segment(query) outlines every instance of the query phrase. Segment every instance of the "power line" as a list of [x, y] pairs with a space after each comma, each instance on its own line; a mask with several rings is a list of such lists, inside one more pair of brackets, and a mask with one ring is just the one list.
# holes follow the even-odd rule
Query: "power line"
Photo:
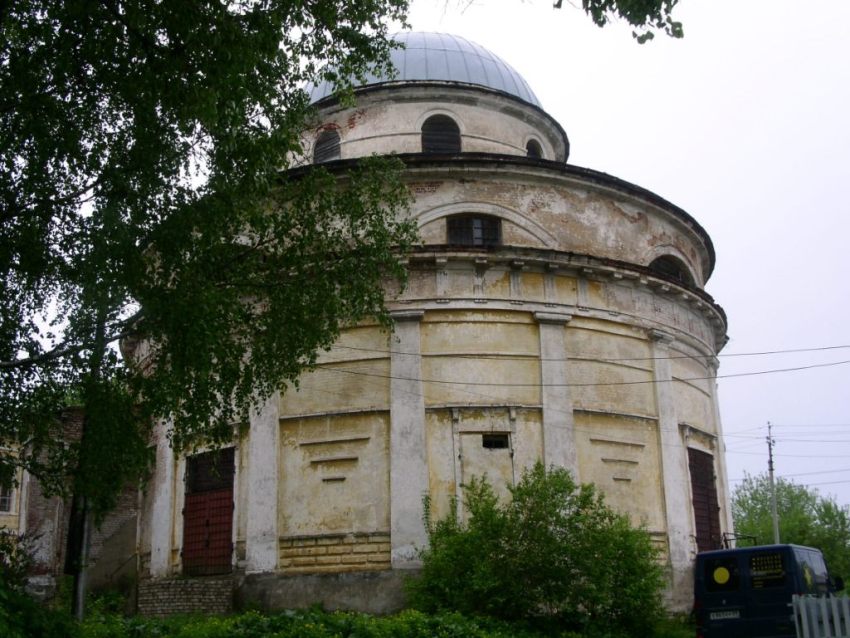
[[850, 471], [850, 468], [843, 468], [841, 469], [827, 470], [823, 470], [807, 472], [782, 475], [782, 478], [789, 477], [805, 476], [825, 474], [833, 473], [846, 472]]
[[[299, 385], [299, 389], [306, 389], [311, 391], [334, 395], [343, 397], [347, 397], [347, 394], [333, 390], [325, 385], [321, 386], [316, 386], [308, 383]], [[581, 432], [589, 434], [599, 434], [599, 429], [583, 427], [573, 424], [572, 426], [552, 424], [550, 427], [561, 429], [571, 429], [576, 432]], [[505, 397], [500, 397], [469, 390], [465, 390], [465, 394], [486, 400], [492, 400], [503, 401]], [[401, 390], [405, 394], [412, 397], [421, 398], [426, 397], [423, 393]], [[549, 408], [554, 412], [570, 416], [574, 415], [573, 410], [561, 410]], [[659, 441], [658, 445], [671, 447], [682, 450], [682, 446], [677, 444], [666, 444]], [[669, 431], [672, 429], [663, 427], [659, 422], [658, 431]], [[533, 410], [540, 410], [542, 406], [523, 406]], [[638, 418], [645, 418], [648, 420], [655, 421], [657, 417], [649, 416], [642, 417], [638, 416]], [[439, 406], [444, 409], [451, 406]], [[636, 443], [644, 443], [641, 441], [633, 441]], [[678, 430], [677, 427], [672, 430]]]
[[775, 437], [778, 441], [783, 442], [812, 443], [850, 443], [850, 439], [831, 439], [813, 438], [807, 439], [795, 438], [779, 437]]
[[813, 486], [831, 485], [838, 484], [843, 484], [850, 483], [850, 480], [841, 480], [839, 481], [822, 482], [814, 483], [809, 483], [806, 485]]
[[[805, 348], [801, 348], [739, 353], [719, 353], [715, 355], [676, 355], [660, 357], [633, 357], [590, 359], [583, 357], [543, 358], [536, 357], [533, 353], [525, 354], [460, 354], [450, 353], [446, 355], [458, 358], [489, 359], [513, 359], [523, 357], [533, 357], [538, 360], [551, 361], [589, 360], [603, 362], [651, 361], [662, 360], [691, 359], [703, 359], [744, 357], [827, 351], [850, 348], [850, 344]], [[424, 353], [418, 352], [409, 352], [389, 349], [379, 349], [335, 344], [328, 352], [334, 349], [342, 349], [374, 353], [375, 354], [390, 355], [417, 356]], [[433, 353], [430, 356], [441, 356], [441, 354]]]
[[404, 377], [332, 367], [322, 367], [321, 369], [334, 372], [404, 381], [418, 381], [426, 383], [449, 385], [497, 387], [579, 387], [622, 386], [652, 384], [664, 382], [682, 381], [686, 382], [755, 376], [791, 372], [844, 365], [849, 364], [850, 360], [843, 360], [834, 362], [748, 372], [702, 377], [672, 378], [668, 380], [659, 381], [654, 379], [631, 381], [545, 384], [537, 383], [506, 383], [462, 381], [452, 381], [436, 379], [422, 379], [418, 377]]
[[[336, 391], [325, 385], [313, 385], [308, 382], [299, 384], [299, 389], [307, 390], [340, 396], [348, 396], [344, 393]], [[484, 400], [491, 400], [504, 401], [505, 397], [492, 395], [469, 389], [464, 389], [465, 394]], [[779, 453], [775, 456], [782, 457], [819, 458], [846, 458], [846, 455], [835, 456], [823, 455], [787, 455]], [[599, 430], [573, 425], [572, 429], [577, 432], [592, 434]], [[762, 456], [762, 453], [740, 451], [726, 447], [727, 454], [745, 454]], [[760, 445], [763, 439], [760, 435], [744, 443], [748, 448], [756, 445]], [[382, 375], [361, 373], [365, 376], [377, 379], [394, 378], [389, 375]], [[420, 398], [425, 397], [424, 393], [414, 392], [407, 390], [400, 390], [406, 394]], [[553, 411], [567, 415], [573, 415], [574, 411], [558, 410]], [[654, 416], [647, 415], [646, 419], [655, 420]], [[555, 425], [551, 427], [564, 428], [569, 426]], [[759, 426], [750, 430], [761, 429], [767, 426]], [[320, 368], [329, 371], [335, 370], [332, 368]]]
[[[850, 438], [838, 439], [826, 439], [822, 438], [823, 434], [812, 433], [809, 438], [799, 438], [801, 434], [796, 434], [789, 437], [782, 436], [774, 437], [777, 441], [784, 442], [813, 443], [850, 443]], [[752, 440], [755, 441], [760, 440], [764, 437], [757, 435], [749, 435], [729, 433], [724, 433], [724, 438], [732, 438]]]
[[[812, 454], [808, 455], [792, 454], [786, 454], [778, 453], [774, 456], [786, 458], [804, 458], [809, 459], [816, 458], [820, 459], [825, 458], [834, 458], [847, 459], [848, 455], [846, 454], [831, 455], [823, 454]], [[727, 449], [727, 454], [742, 455], [754, 455], [763, 456], [763, 453], [731, 450]]]
[[797, 428], [818, 428], [822, 427], [826, 428], [839, 427], [845, 427], [850, 428], [850, 424], [774, 424], [774, 427], [782, 427], [786, 428], [790, 427]]

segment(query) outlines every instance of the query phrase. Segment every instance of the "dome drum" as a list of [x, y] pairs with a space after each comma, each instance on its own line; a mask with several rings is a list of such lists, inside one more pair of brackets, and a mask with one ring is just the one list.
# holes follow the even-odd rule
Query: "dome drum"
[[322, 131], [331, 126], [340, 133], [341, 158], [354, 158], [373, 154], [397, 154], [422, 152], [422, 127], [428, 118], [439, 114], [453, 119], [461, 133], [461, 152], [472, 152], [528, 156], [528, 140], [535, 139], [541, 147], [541, 159], [565, 162], [569, 153], [569, 142], [563, 129], [545, 112], [501, 95], [482, 92], [472, 87], [452, 87], [448, 90], [441, 90], [439, 99], [434, 96], [434, 86], [418, 84], [394, 87], [376, 86], [363, 89], [355, 106], [345, 107], [335, 102], [325, 105], [318, 111], [316, 128], [304, 134], [304, 148], [311, 149]]
[[658, 257], [668, 254], [678, 260], [690, 275], [690, 285], [699, 290], [713, 268], [713, 246], [707, 234], [687, 213], [647, 191], [602, 173], [551, 163], [537, 163], [518, 158], [494, 160], [487, 156], [465, 156], [453, 160], [433, 159], [417, 155], [401, 157], [407, 164], [406, 179], [416, 197], [410, 214], [418, 222], [423, 244], [445, 244], [445, 218], [463, 213], [490, 214], [505, 219], [502, 244], [507, 247], [534, 247], [568, 253], [587, 254], [648, 268]]

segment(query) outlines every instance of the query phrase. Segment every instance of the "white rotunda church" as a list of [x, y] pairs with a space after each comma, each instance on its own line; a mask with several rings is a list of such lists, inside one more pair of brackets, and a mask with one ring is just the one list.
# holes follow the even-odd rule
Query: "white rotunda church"
[[269, 399], [232, 447], [176, 459], [163, 435], [157, 442], [157, 468], [144, 496], [138, 542], [142, 578], [152, 585], [177, 576], [223, 575], [232, 579], [239, 597], [274, 609], [322, 603], [327, 607], [387, 611], [403, 604], [402, 578], [418, 565], [418, 550], [427, 543], [421, 502], [429, 495], [435, 517], [446, 514], [468, 478], [485, 474], [502, 493], [535, 461], [568, 468], [579, 481], [596, 483], [611, 505], [648, 530], [670, 570], [670, 606], [681, 609], [690, 604], [692, 563], [696, 551], [718, 547], [731, 522], [715, 381], [717, 354], [726, 341], [726, 315], [704, 290], [716, 257], [709, 237], [693, 216], [649, 191], [601, 172], [568, 164], [569, 142], [564, 129], [543, 108], [525, 80], [502, 59], [464, 38], [438, 33], [404, 33], [395, 37], [406, 46], [393, 52], [394, 78], [373, 77], [356, 91], [354, 105], [339, 104], [326, 84], [312, 87], [319, 125], [304, 135], [314, 161], [341, 175], [361, 156], [394, 153], [405, 165], [405, 179], [414, 197], [410, 213], [420, 229], [421, 244], [408, 254], [409, 286], [389, 301], [396, 322], [393, 335], [368, 322], [349, 328], [299, 385]]

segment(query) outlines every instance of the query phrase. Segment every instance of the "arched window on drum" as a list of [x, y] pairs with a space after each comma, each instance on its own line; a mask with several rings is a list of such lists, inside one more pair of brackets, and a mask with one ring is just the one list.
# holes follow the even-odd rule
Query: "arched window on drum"
[[321, 132], [318, 136], [314, 145], [313, 160], [315, 164], [334, 160], [340, 158], [340, 136], [336, 130], [328, 129]]
[[526, 145], [527, 157], [534, 159], [543, 159], [543, 153], [542, 148], [539, 142], [531, 138]]
[[671, 255], [664, 255], [657, 258], [649, 264], [649, 269], [660, 275], [683, 285], [693, 287], [694, 285], [694, 279], [688, 267], [679, 259]]
[[426, 119], [422, 126], [421, 132], [422, 144], [422, 152], [433, 154], [456, 153], [461, 152], [461, 139], [460, 130], [457, 124], [451, 117], [441, 114], [437, 114]]

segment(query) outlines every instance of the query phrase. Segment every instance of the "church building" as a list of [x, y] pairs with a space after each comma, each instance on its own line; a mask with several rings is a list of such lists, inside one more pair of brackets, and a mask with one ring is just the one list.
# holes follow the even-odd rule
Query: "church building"
[[568, 164], [570, 145], [565, 129], [545, 111], [529, 85], [509, 64], [477, 44], [450, 34], [408, 32], [395, 36], [405, 47], [392, 52], [395, 77], [372, 77], [355, 92], [356, 104], [340, 104], [326, 84], [311, 87], [319, 125], [304, 136], [313, 161], [342, 176], [361, 156], [393, 154], [405, 164], [404, 177], [414, 198], [409, 213], [419, 228], [421, 243], [408, 254], [409, 284], [401, 294], [387, 291], [395, 325], [391, 335], [369, 321], [350, 327], [295, 388], [277, 393], [259, 409], [230, 448], [180, 457], [173, 455], [163, 428], [158, 430], [156, 467], [142, 500], [137, 543], [143, 587], [154, 588], [177, 577], [214, 576], [231, 580], [239, 599], [274, 609], [309, 605], [386, 612], [403, 605], [403, 579], [420, 565], [418, 551], [427, 544], [422, 497], [429, 496], [434, 517], [445, 517], [470, 477], [485, 475], [501, 495], [536, 461], [568, 469], [578, 481], [597, 485], [610, 505], [647, 529], [670, 572], [670, 607], [683, 610], [691, 603], [693, 559], [697, 551], [716, 548], [732, 528], [716, 388], [717, 354], [726, 342], [726, 314], [703, 289], [716, 261], [710, 236], [690, 214], [646, 189], [598, 171]]

